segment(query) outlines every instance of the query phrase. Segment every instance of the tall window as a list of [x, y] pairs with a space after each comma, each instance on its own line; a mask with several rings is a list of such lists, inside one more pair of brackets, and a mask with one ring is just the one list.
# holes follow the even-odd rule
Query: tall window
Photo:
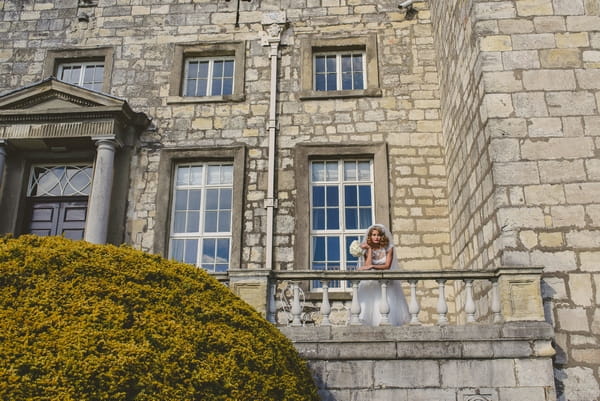
[[233, 57], [225, 58], [192, 58], [186, 59], [185, 68], [185, 76], [183, 84], [183, 96], [193, 96], [197, 97], [208, 96], [216, 96], [231, 95], [234, 90], [234, 67], [235, 63]]
[[171, 219], [170, 250], [170, 257], [183, 262], [196, 265], [214, 272], [223, 272], [228, 270], [231, 252], [233, 168], [233, 164], [191, 163], [176, 165]]
[[[371, 160], [340, 160], [336, 161], [311, 161], [310, 199], [311, 211], [311, 268], [315, 270], [355, 270], [358, 266], [358, 259], [350, 254], [348, 250], [351, 242], [355, 240], [362, 240], [365, 231], [372, 223], [374, 219], [373, 196], [373, 169]], [[346, 283], [332, 283], [331, 287], [343, 288]], [[319, 283], [315, 282], [312, 287], [320, 287]]]
[[314, 89], [318, 91], [355, 90], [361, 90], [366, 88], [365, 61], [364, 52], [344, 52], [340, 53], [318, 53], [314, 55]]
[[95, 62], [81, 62], [60, 64], [58, 67], [58, 79], [62, 81], [83, 87], [90, 90], [101, 91], [103, 86], [104, 68], [104, 62], [97, 61]]

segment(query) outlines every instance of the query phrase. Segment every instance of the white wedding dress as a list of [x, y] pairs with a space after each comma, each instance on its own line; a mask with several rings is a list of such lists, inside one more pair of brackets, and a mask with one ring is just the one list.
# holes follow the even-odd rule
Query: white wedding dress
[[[381, 302], [381, 286], [380, 281], [372, 280], [364, 280], [359, 283], [358, 292], [358, 298], [361, 308], [361, 312], [359, 318], [363, 325], [374, 326], [379, 326], [381, 319], [381, 315], [379, 311], [379, 307]], [[410, 317], [407, 304], [400, 281], [394, 280], [388, 282], [387, 291], [387, 299], [390, 310], [388, 317], [391, 325], [399, 326], [409, 321]], [[392, 262], [390, 270], [394, 270], [398, 269], [398, 264], [396, 259], [395, 250], [392, 243], [392, 238], [387, 229], [383, 227], [390, 242], [387, 248], [375, 249], [371, 250], [372, 254], [371, 259], [373, 264], [385, 264], [387, 252], [391, 247], [393, 249]]]

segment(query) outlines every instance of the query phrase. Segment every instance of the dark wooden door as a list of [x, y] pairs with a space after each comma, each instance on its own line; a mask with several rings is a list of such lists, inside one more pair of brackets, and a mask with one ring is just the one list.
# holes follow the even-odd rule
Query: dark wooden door
[[51, 200], [34, 198], [30, 200], [30, 205], [26, 227], [26, 232], [42, 236], [58, 235], [62, 235], [70, 239], [78, 240], [83, 239], [87, 208], [87, 199]]

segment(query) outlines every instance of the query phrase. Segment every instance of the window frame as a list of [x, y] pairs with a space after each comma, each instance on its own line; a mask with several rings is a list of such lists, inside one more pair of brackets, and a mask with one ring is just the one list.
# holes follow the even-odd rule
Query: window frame
[[[366, 69], [366, 52], [359, 50], [345, 50], [341, 51], [317, 52], [313, 53], [313, 89], [318, 92], [331, 92], [334, 90], [322, 89], [317, 89], [317, 76], [318, 74], [316, 65], [318, 57], [324, 56], [326, 57], [335, 56], [336, 90], [341, 90], [345, 91], [350, 90], [363, 90], [367, 87], [368, 83]], [[361, 74], [362, 76], [363, 88], [357, 89], [343, 89], [343, 76], [347, 72], [343, 71], [342, 58], [347, 55], [353, 56], [360, 55], [361, 57], [361, 68], [362, 66]], [[354, 87], [355, 82], [353, 77], [352, 82]], [[342, 89], [336, 89], [341, 87]]]
[[[90, 90], [97, 91], [101, 91], [104, 84], [104, 75], [103, 80], [99, 89], [95, 89], [84, 85], [85, 84], [84, 79], [85, 79], [86, 69], [91, 67], [95, 67], [101, 64], [104, 71], [105, 66], [103, 61], [98, 60], [96, 61], [76, 61], [61, 63], [58, 64], [57, 69], [57, 79], [63, 82], [72, 84]], [[76, 83], [64, 81], [61, 77], [63, 72], [66, 67], [74, 67], [76, 66], [80, 66], [82, 70], [79, 77], [79, 81]]]
[[112, 72], [113, 68], [113, 56], [114, 50], [108, 46], [103, 48], [81, 49], [60, 49], [48, 50], [43, 68], [44, 77], [53, 76], [58, 77], [59, 69], [61, 65], [67, 64], [97, 62], [101, 60], [104, 64], [103, 82], [100, 92], [106, 93], [110, 92]]
[[[215, 265], [218, 264], [214, 262], [211, 270], [203, 263], [202, 258], [205, 254], [202, 250], [204, 246], [203, 241], [209, 239], [215, 240], [224, 239], [230, 240], [227, 249], [228, 265], [231, 258], [231, 246], [233, 211], [233, 162], [227, 161], [187, 161], [174, 164], [173, 173], [172, 198], [174, 200], [178, 191], [186, 191], [188, 197], [190, 191], [200, 191], [200, 195], [198, 212], [198, 227], [196, 231], [175, 231], [177, 209], [173, 206], [175, 202], [171, 201], [169, 237], [168, 258], [173, 259], [174, 248], [173, 242], [179, 240], [197, 240], [195, 265], [211, 272], [216, 272], [223, 273], [223, 271], [217, 271]], [[223, 189], [231, 191], [230, 208], [226, 209], [217, 208], [217, 213], [220, 218], [220, 212], [227, 210], [229, 211], [229, 219], [228, 230], [220, 231], [217, 226], [217, 231], [206, 231], [206, 218], [208, 210], [207, 205], [207, 193], [211, 190], [221, 190]], [[208, 182], [208, 171], [210, 166], [220, 166], [218, 167], [231, 166], [231, 183], [220, 182], [216, 184], [212, 184]], [[178, 184], [178, 173], [180, 168], [191, 167], [197, 167], [202, 166], [200, 183]], [[186, 225], [189, 216], [196, 212], [196, 208], [192, 211], [186, 209], [184, 213], [185, 217], [184, 225]], [[220, 223], [216, 223], [218, 227]]]
[[[389, 227], [390, 218], [389, 199], [389, 180], [376, 179], [377, 176], [388, 177], [387, 147], [386, 143], [365, 143], [342, 146], [330, 147], [321, 145], [305, 144], [297, 145], [295, 151], [295, 170], [297, 186], [297, 194], [296, 199], [311, 199], [311, 185], [310, 181], [311, 165], [312, 160], [351, 160], [370, 159], [372, 163], [373, 185], [373, 203], [374, 223], [381, 223]], [[311, 203], [296, 201], [296, 220], [294, 256], [295, 263], [292, 269], [299, 270], [307, 270], [311, 269], [312, 226]]]
[[[169, 85], [169, 96], [167, 100], [168, 104], [180, 103], [223, 102], [239, 102], [245, 99], [244, 91], [245, 85], [245, 61], [246, 41], [239, 42], [208, 43], [200, 44], [179, 44], [175, 45], [173, 63]], [[234, 60], [233, 92], [229, 95], [205, 96], [185, 96], [183, 89], [185, 78], [187, 61], [194, 58], [230, 58]]]
[[[235, 90], [235, 58], [228, 56], [219, 56], [217, 57], [187, 57], [184, 61], [184, 72], [182, 82], [182, 97], [198, 97], [221, 96], [229, 96], [233, 94]], [[206, 95], [189, 95], [186, 93], [187, 83], [190, 79], [189, 75], [189, 67], [190, 63], [195, 61], [202, 62], [207, 60], [208, 66], [206, 80], [207, 81], [206, 88]], [[221, 94], [217, 95], [212, 95], [213, 89], [213, 83], [215, 79], [214, 70], [214, 65], [216, 61], [221, 61], [225, 62], [229, 61], [233, 61], [233, 74], [231, 78], [232, 84], [232, 93], [227, 94], [223, 94], [221, 89]], [[222, 79], [224, 79], [225, 75], [222, 75]], [[196, 79], [200, 79], [197, 76]]]
[[[301, 83], [300, 100], [336, 98], [355, 97], [378, 97], [383, 94], [379, 86], [379, 75], [377, 45], [377, 38], [376, 34], [364, 35], [366, 36], [354, 37], [318, 38], [311, 36], [301, 41]], [[315, 55], [326, 53], [344, 53], [346, 52], [362, 52], [364, 55], [363, 59], [365, 88], [363, 89], [344, 90], [340, 89], [332, 91], [317, 91], [315, 88]]]
[[[231, 234], [229, 267], [228, 271], [241, 268], [241, 245], [242, 219], [234, 216], [243, 216], [243, 202], [246, 150], [245, 146], [237, 146], [233, 147], [205, 148], [168, 148], [161, 151], [158, 174], [158, 182], [156, 200], [156, 211], [154, 233], [154, 252], [168, 258], [170, 254], [171, 225], [172, 215], [175, 171], [177, 166], [184, 163], [231, 163], [233, 167], [233, 185]], [[215, 273], [208, 270], [209, 273]]]

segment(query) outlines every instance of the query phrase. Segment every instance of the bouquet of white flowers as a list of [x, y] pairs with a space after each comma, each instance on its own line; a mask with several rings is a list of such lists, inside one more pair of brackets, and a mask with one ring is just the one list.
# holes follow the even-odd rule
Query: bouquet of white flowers
[[350, 245], [349, 250], [350, 254], [355, 257], [359, 257], [363, 256], [364, 252], [364, 249], [360, 246], [360, 242], [358, 240], [354, 240]]

